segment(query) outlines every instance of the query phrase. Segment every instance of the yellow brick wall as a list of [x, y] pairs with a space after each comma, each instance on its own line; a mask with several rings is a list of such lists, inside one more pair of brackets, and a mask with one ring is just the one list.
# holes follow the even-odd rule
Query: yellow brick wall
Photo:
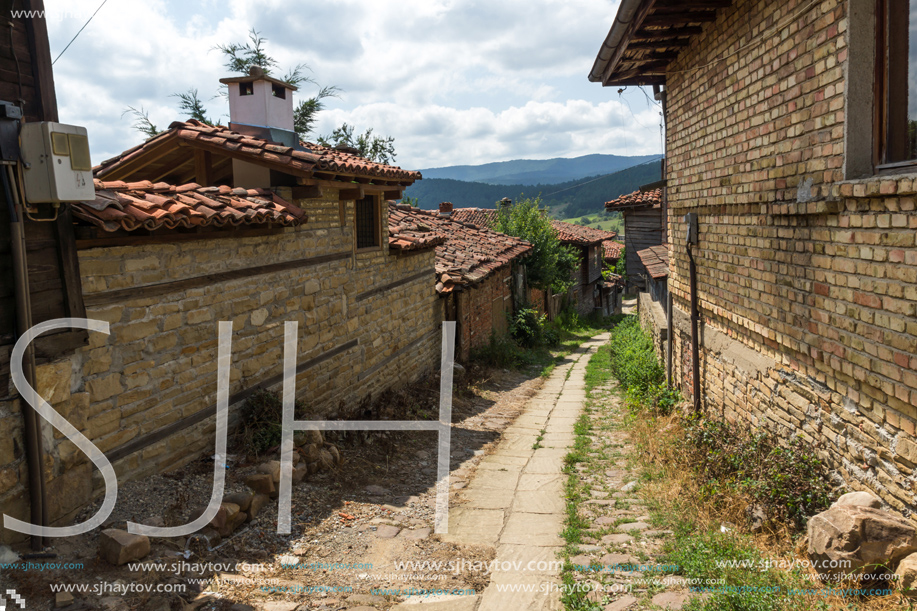
[[[89, 344], [67, 359], [40, 367], [38, 390], [104, 453], [216, 404], [217, 321], [233, 321], [230, 395], [282, 373], [284, 321], [299, 322], [298, 362], [303, 362], [356, 339], [357, 345], [297, 375], [297, 394], [317, 418], [354, 416], [362, 399], [410, 381], [440, 361], [441, 302], [435, 291], [434, 251], [406, 255], [388, 252], [386, 230], [382, 232], [383, 249], [353, 253], [353, 202], [347, 202], [343, 216], [336, 198], [296, 202], [310, 215], [308, 224], [270, 236], [178, 242], [84, 250], [79, 253], [84, 292], [90, 299], [99, 293], [344, 252], [343, 260], [214, 283], [151, 297], [131, 297], [110, 305], [89, 306], [88, 318], [109, 321], [111, 334], [90, 333]], [[104, 486], [86, 459], [70, 441], [52, 433], [46, 440], [52, 520], [67, 520]], [[211, 417], [113, 463], [121, 481], [176, 468], [213, 449], [215, 418]], [[18, 401], [0, 404], [0, 494], [0, 504], [18, 518], [27, 519], [27, 484]], [[430, 273], [405, 284], [356, 301], [362, 293], [425, 272]], [[0, 541], [18, 538], [4, 529]]]
[[[682, 216], [690, 210], [699, 214], [698, 295], [705, 328], [701, 368], [705, 409], [733, 420], [740, 419], [787, 435], [802, 434], [851, 488], [873, 490], [890, 506], [909, 514], [917, 504], [917, 447], [914, 436], [917, 419], [917, 222], [914, 175], [844, 181], [848, 3], [838, 0], [810, 3], [797, 1], [738, 0], [733, 8], [722, 10], [671, 67], [668, 79], [667, 147], [671, 290], [682, 319], [688, 310], [688, 262]], [[690, 337], [687, 325], [675, 326], [675, 377], [690, 396]], [[871, 74], [852, 70], [849, 78], [872, 78]], [[744, 350], [761, 357], [733, 358]]]

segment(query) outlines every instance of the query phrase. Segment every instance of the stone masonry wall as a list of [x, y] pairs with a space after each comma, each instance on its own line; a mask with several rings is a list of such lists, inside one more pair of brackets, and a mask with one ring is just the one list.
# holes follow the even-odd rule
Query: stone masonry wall
[[[434, 250], [408, 255], [389, 254], [384, 223], [380, 250], [354, 253], [353, 202], [347, 202], [343, 216], [335, 199], [297, 201], [309, 214], [308, 224], [265, 237], [221, 239], [91, 249], [79, 252], [83, 289], [88, 301], [101, 293], [342, 252], [348, 255], [342, 260], [224, 281], [152, 297], [130, 297], [113, 304], [88, 307], [88, 318], [109, 321], [111, 334], [90, 333], [89, 344], [69, 358], [40, 367], [38, 389], [51, 404], [105, 453], [215, 405], [218, 321], [233, 321], [230, 395], [282, 373], [284, 321], [299, 322], [298, 362], [302, 363], [354, 341], [354, 345], [297, 375], [297, 396], [310, 406], [314, 417], [346, 417], [356, 414], [361, 400], [392, 386], [405, 384], [439, 362], [442, 305], [434, 289]], [[103, 487], [100, 476], [74, 444], [49, 427], [45, 434], [46, 474], [52, 521], [68, 521]], [[211, 416], [113, 463], [121, 481], [177, 468], [213, 449], [215, 418]], [[9, 515], [28, 520], [27, 472], [23, 453], [19, 400], [0, 404], [0, 504]], [[411, 282], [374, 294], [366, 292], [411, 277]], [[18, 534], [3, 529], [0, 542], [19, 538]], [[240, 405], [230, 405], [231, 416]]]
[[665, 361], [667, 338], [668, 333], [665, 312], [659, 303], [653, 300], [649, 293], [641, 292], [638, 296], [638, 311], [641, 327], [651, 335], [657, 358], [664, 364]]
[[676, 302], [674, 375], [689, 396], [691, 392], [688, 263], [682, 217], [689, 210], [699, 214], [699, 244], [696, 249], [699, 304], [703, 321], [701, 371], [705, 410], [773, 430], [785, 436], [800, 434], [852, 489], [869, 489], [907, 516], [917, 508], [917, 316], [917, 214], [915, 210], [916, 175], [844, 181], [846, 116], [860, 113], [847, 107], [847, 78], [873, 79], [870, 71], [848, 70], [848, 2], [824, 0], [813, 5], [800, 1], [741, 0], [722, 12], [671, 66], [668, 76], [667, 149], [671, 289]]

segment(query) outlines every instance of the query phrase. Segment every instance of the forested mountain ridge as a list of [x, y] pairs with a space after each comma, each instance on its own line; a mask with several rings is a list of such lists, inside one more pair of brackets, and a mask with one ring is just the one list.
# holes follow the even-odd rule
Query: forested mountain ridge
[[661, 155], [627, 156], [593, 154], [574, 158], [557, 158], [545, 160], [533, 160], [523, 159], [477, 165], [463, 165], [424, 169], [420, 170], [425, 178], [447, 179], [490, 184], [508, 185], [525, 184], [558, 184], [585, 178], [611, 174], [652, 160], [661, 159]]

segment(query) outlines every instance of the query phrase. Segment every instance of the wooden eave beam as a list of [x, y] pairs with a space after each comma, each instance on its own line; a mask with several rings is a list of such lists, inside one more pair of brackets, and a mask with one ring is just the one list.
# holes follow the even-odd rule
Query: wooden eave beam
[[122, 180], [137, 169], [148, 166], [177, 149], [174, 135], [164, 136], [161, 141], [147, 149], [135, 151], [130, 154], [137, 156], [121, 164], [117, 162], [106, 168], [100, 169], [96, 177], [102, 180]]
[[655, 5], [656, 0], [647, 0], [640, 8], [633, 18], [625, 31], [620, 43], [609, 61], [602, 76], [602, 80], [603, 84], [607, 84], [611, 78], [626, 50], [629, 43], [642, 26], [644, 20], [650, 13]]
[[698, 11], [689, 12], [658, 14], [649, 15], [643, 23], [646, 26], [675, 26], [690, 23], [703, 23], [715, 21], [716, 17], [716, 12]]
[[733, 6], [734, 0], [658, 0], [657, 5], [658, 9], [674, 9], [683, 10], [687, 8], [704, 9], [719, 9]]
[[339, 201], [356, 200], [362, 199], [365, 195], [365, 192], [362, 186], [357, 186], [356, 188], [342, 189], [339, 192]]
[[203, 150], [194, 150], [195, 182], [204, 187], [212, 186], [213, 182], [213, 171], [212, 152]]
[[628, 46], [628, 51], [633, 50], [649, 50], [662, 49], [674, 47], [686, 47], [690, 45], [690, 39], [673, 39], [669, 40], [663, 39], [653, 40], [633, 41]]
[[703, 32], [703, 28], [699, 26], [687, 26], [678, 28], [670, 28], [663, 30], [650, 30], [642, 29], [637, 31], [632, 41], [654, 41], [663, 39], [682, 38], [699, 35]]

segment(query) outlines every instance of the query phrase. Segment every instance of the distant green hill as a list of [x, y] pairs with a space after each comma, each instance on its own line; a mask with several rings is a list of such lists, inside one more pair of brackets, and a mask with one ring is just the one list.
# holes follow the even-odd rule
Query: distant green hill
[[585, 178], [558, 184], [525, 185], [521, 184], [497, 185], [448, 179], [426, 178], [415, 183], [405, 191], [405, 196], [418, 198], [420, 207], [426, 209], [437, 209], [440, 202], [451, 201], [456, 208], [467, 207], [493, 208], [496, 202], [506, 197], [516, 200], [522, 197], [535, 197], [541, 195], [543, 204], [550, 208], [552, 215], [558, 218], [574, 218], [603, 211], [604, 202], [634, 191], [643, 185], [658, 181], [661, 175], [661, 165], [657, 160], [611, 174]]
[[420, 170], [425, 178], [448, 179], [499, 185], [536, 184], [557, 184], [589, 177], [609, 174], [653, 160], [660, 159], [661, 155], [627, 156], [593, 154], [572, 158], [557, 158], [545, 160], [532, 160], [524, 159], [490, 163], [479, 165], [464, 165]]

